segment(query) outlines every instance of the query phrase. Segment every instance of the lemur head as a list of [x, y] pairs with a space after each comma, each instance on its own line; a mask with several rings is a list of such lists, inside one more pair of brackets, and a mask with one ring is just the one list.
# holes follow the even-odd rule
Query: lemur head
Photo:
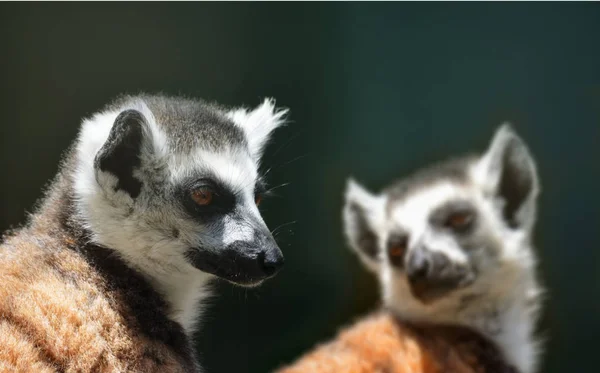
[[284, 259], [258, 209], [265, 187], [258, 170], [262, 151], [272, 131], [283, 122], [284, 110], [275, 110], [273, 101], [267, 100], [253, 110], [228, 109], [196, 100], [159, 96], [129, 96], [120, 100], [103, 111], [84, 121], [76, 149], [75, 189], [78, 212], [95, 243], [111, 248], [141, 270], [155, 277], [199, 273], [213, 275], [240, 285], [255, 285], [272, 276], [282, 267]]
[[[469, 310], [482, 313], [483, 298], [508, 299], [514, 288], [527, 287], [534, 272], [535, 258], [529, 242], [536, 215], [536, 203], [539, 187], [535, 164], [525, 144], [508, 125], [504, 125], [496, 133], [486, 153], [480, 156], [469, 156], [441, 163], [419, 171], [412, 176], [395, 183], [378, 195], [372, 194], [353, 181], [348, 182], [344, 212], [345, 232], [351, 246], [369, 268], [377, 273], [382, 284], [384, 303], [401, 316], [413, 320], [456, 323], [461, 317], [482, 316], [469, 314]], [[525, 292], [536, 292], [533, 286]]]

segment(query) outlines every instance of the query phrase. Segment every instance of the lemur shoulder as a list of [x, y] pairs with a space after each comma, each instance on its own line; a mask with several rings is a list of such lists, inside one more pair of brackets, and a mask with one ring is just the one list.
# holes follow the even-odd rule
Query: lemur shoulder
[[199, 100], [157, 95], [124, 96], [83, 122], [77, 141], [66, 154], [55, 179], [26, 225], [4, 235], [0, 250], [0, 372], [195, 372], [200, 370], [190, 341], [204, 299], [210, 294], [206, 284], [216, 277], [244, 286], [255, 286], [276, 273], [283, 264], [283, 256], [261, 216], [257, 206], [265, 189], [258, 168], [262, 151], [273, 130], [282, 124], [285, 111], [275, 109], [273, 100], [266, 100], [255, 109], [227, 108]]
[[538, 364], [539, 344], [533, 335], [541, 303], [542, 290], [536, 275], [536, 260], [531, 237], [535, 221], [539, 182], [535, 164], [525, 144], [509, 125], [503, 125], [496, 133], [487, 151], [482, 155], [465, 156], [428, 167], [392, 184], [379, 194], [371, 193], [354, 181], [349, 181], [343, 213], [345, 232], [351, 247], [368, 269], [375, 273], [381, 285], [383, 310], [341, 332], [337, 338], [313, 351], [278, 373], [312, 372], [319, 373], [369, 372], [420, 373], [463, 372], [507, 372], [534, 373]]

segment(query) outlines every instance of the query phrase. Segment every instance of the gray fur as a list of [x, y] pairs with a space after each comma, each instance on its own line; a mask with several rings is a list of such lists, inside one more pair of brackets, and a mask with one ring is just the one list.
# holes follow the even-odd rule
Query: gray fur
[[107, 109], [118, 109], [125, 106], [132, 101], [142, 99], [148, 106], [165, 132], [172, 141], [173, 151], [186, 152], [202, 147], [212, 151], [216, 150], [225, 146], [232, 146], [245, 147], [247, 142], [242, 130], [226, 117], [226, 113], [233, 109], [218, 104], [205, 101], [201, 99], [176, 96], [142, 94], [133, 96], [132, 95], [122, 96], [107, 106]]
[[419, 170], [408, 176], [394, 182], [383, 190], [383, 193], [389, 196], [391, 201], [398, 202], [410, 196], [411, 192], [424, 188], [434, 183], [444, 179], [458, 183], [467, 183], [469, 180], [469, 168], [477, 158], [477, 155], [466, 155], [464, 156], [455, 158], [434, 164], [425, 168]]

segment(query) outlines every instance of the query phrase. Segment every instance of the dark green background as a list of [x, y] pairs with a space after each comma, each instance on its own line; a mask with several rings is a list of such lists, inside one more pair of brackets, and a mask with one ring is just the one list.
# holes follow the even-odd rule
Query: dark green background
[[128, 4], [5, 4], [0, 4], [0, 171], [0, 229], [21, 223], [47, 180], [53, 176], [61, 153], [75, 137], [81, 118], [94, 112], [119, 93], [144, 90], [193, 95], [233, 105], [256, 105], [263, 96], [276, 96], [278, 104], [291, 108], [290, 125], [278, 131], [265, 156], [265, 166], [275, 166], [268, 179], [272, 184], [291, 183], [264, 204], [264, 215], [271, 228], [295, 220], [278, 236], [287, 259], [286, 268], [275, 278], [256, 290], [243, 290], [222, 283], [203, 321], [198, 346], [206, 372], [265, 372], [292, 359], [377, 304], [377, 287], [344, 245], [340, 223], [341, 198], [346, 178], [352, 174], [375, 191], [391, 180], [433, 160], [466, 151], [484, 149], [497, 124], [510, 119], [538, 160], [543, 189], [537, 237], [543, 277], [549, 289], [543, 328], [548, 341], [543, 372], [593, 372], [600, 362], [597, 344], [600, 333], [600, 242], [599, 238], [600, 120], [600, 3], [524, 3], [268, 4], [264, 3]]

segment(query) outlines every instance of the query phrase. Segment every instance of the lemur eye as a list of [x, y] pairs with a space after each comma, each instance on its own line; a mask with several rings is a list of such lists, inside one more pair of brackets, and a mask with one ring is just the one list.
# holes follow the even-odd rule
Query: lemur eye
[[388, 253], [389, 257], [393, 260], [395, 259], [400, 260], [403, 258], [407, 247], [408, 239], [405, 235], [401, 237], [396, 237], [391, 239], [388, 243]]
[[210, 205], [213, 200], [213, 194], [214, 194], [212, 190], [208, 188], [200, 188], [193, 190], [191, 196], [195, 203], [201, 206], [205, 206]]
[[259, 206], [261, 202], [263, 197], [262, 194], [258, 193], [256, 193], [255, 196], [255, 202], [257, 206]]
[[445, 222], [445, 226], [452, 229], [456, 230], [460, 230], [468, 228], [472, 222], [474, 217], [472, 213], [468, 211], [464, 211], [462, 212], [457, 212], [450, 215]]

